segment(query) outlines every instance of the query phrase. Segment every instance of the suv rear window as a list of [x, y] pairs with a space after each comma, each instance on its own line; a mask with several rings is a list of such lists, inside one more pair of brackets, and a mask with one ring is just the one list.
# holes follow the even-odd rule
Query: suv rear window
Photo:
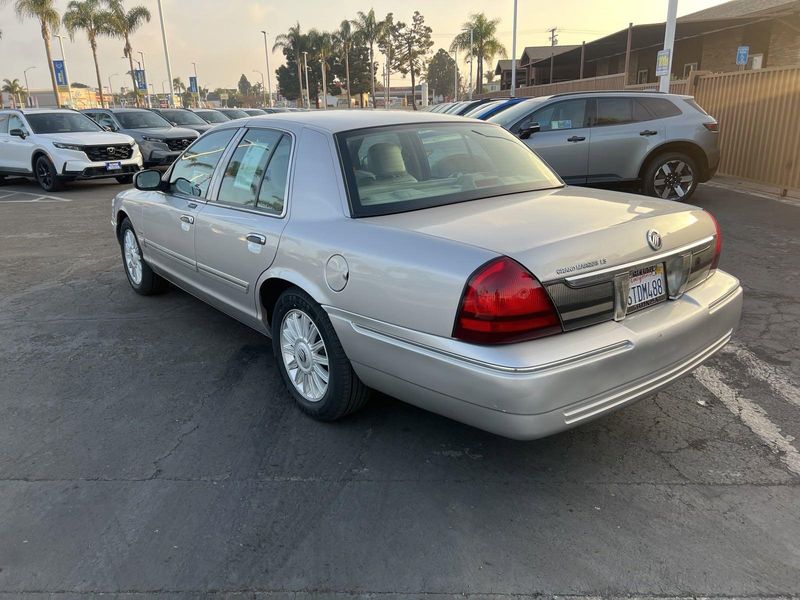
[[704, 115], [708, 115], [708, 114], [693, 98], [689, 98], [684, 100], [686, 103]]
[[561, 181], [530, 149], [502, 128], [488, 124], [466, 122], [462, 123], [432, 123], [370, 128], [336, 134], [353, 216], [360, 217], [390, 214], [495, 196], [562, 186]]
[[636, 102], [640, 104], [655, 118], [666, 118], [680, 115], [682, 114], [679, 108], [672, 102], [664, 98], [638, 98]]

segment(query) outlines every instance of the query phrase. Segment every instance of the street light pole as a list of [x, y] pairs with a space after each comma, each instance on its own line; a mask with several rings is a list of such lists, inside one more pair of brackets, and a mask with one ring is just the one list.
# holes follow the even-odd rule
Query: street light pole
[[36, 68], [36, 66], [32, 66], [24, 70], [24, 76], [26, 88], [26, 103], [25, 101], [26, 107], [30, 102], [30, 93], [28, 81], [27, 77], [27, 73], [28, 71]]
[[168, 104], [170, 107], [174, 107], [174, 99], [173, 76], [172, 76], [170, 59], [166, 32], [164, 24], [162, 5], [162, 1], [158, 0], [157, 4], [158, 8], [164, 51], [170, 90]]
[[458, 58], [457, 48], [454, 51], [454, 93], [453, 100], [454, 102], [458, 100], [458, 66], [457, 62]]
[[516, 52], [517, 30], [517, 0], [514, 0], [513, 5], [513, 14], [512, 37], [512, 65], [510, 97], [515, 97], [516, 91], [515, 92], [516, 84]]
[[266, 100], [267, 91], [265, 85], [265, 80], [264, 75], [261, 71], [255, 70], [252, 71], [260, 74], [262, 82], [262, 91]]
[[266, 78], [268, 98], [268, 105], [271, 109], [273, 105], [271, 87], [271, 81], [269, 61], [269, 54], [267, 40], [267, 34], [265, 30], [261, 30], [262, 35], [263, 33], [265, 51], [266, 65]]
[[665, 26], [665, 33], [663, 49], [669, 51], [669, 69], [667, 75], [660, 76], [659, 87], [660, 92], [665, 93], [669, 93], [670, 84], [672, 61], [676, 23], [677, 8], [678, 0], [669, 0], [667, 18]]
[[63, 62], [64, 66], [64, 71], [66, 82], [68, 90], [69, 104], [70, 108], [74, 108], [74, 104], [70, 80], [68, 72], [67, 63], [64, 50], [63, 43], [63, 35], [54, 34], [54, 37], [58, 38]]
[[308, 78], [308, 74], [307, 57], [308, 51], [304, 51], [302, 52], [304, 59], [304, 66], [305, 76], [306, 90], [307, 106], [310, 110], [311, 107], [310, 98], [310, 92]]
[[114, 93], [112, 83], [112, 77], [117, 76], [120, 74], [115, 73], [108, 76], [109, 88], [110, 95], [111, 97], [111, 103], [115, 105], [114, 97]]

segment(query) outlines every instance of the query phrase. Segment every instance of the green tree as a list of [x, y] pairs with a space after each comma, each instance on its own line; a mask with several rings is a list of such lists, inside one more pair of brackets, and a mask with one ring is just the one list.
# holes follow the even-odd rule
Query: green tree
[[73, 41], [77, 29], [85, 31], [91, 47], [100, 97], [101, 106], [105, 106], [102, 83], [97, 54], [97, 37], [105, 35], [113, 35], [113, 28], [111, 24], [111, 12], [103, 10], [103, 6], [99, 0], [71, 0], [63, 17], [63, 23]]
[[345, 76], [345, 86], [346, 92], [348, 109], [351, 105], [350, 63], [350, 56], [355, 40], [352, 25], [349, 20], [343, 20], [340, 24], [339, 28], [333, 35], [333, 42], [335, 51], [344, 58]]
[[237, 85], [239, 92], [242, 96], [249, 96], [252, 89], [252, 85], [244, 74], [241, 74], [240, 78]]
[[23, 106], [24, 104], [23, 98], [27, 98], [27, 93], [24, 87], [20, 84], [19, 80], [15, 78], [14, 80], [4, 79], [1, 91], [10, 94], [15, 100], [18, 106]]
[[[45, 46], [47, 62], [56, 103], [59, 104], [59, 95], [53, 68], [51, 45], [51, 33], [58, 32], [60, 25], [60, 16], [56, 9], [54, 0], [15, 0], [14, 5], [15, 12], [20, 21], [27, 19], [35, 19], [39, 21], [41, 33]], [[0, 5], [6, 4], [9, 0], [0, 0]]]
[[383, 35], [385, 24], [381, 21], [377, 20], [373, 7], [366, 13], [359, 11], [356, 19], [352, 21], [353, 25], [363, 41], [367, 44], [369, 50], [369, 54], [371, 85], [370, 85], [372, 100], [374, 106], [375, 92], [375, 75], [374, 52], [374, 46]]
[[[303, 94], [302, 59], [302, 52], [308, 50], [308, 39], [302, 32], [299, 22], [294, 26], [290, 27], [287, 33], [276, 36], [273, 47], [273, 51], [281, 49], [288, 62], [290, 60], [296, 64], [296, 83], [298, 91], [296, 96], [293, 98], [287, 94], [284, 90], [290, 90], [290, 94], [295, 92], [289, 89], [292, 87], [287, 79], [287, 88], [281, 87], [282, 93], [289, 99], [300, 98], [301, 103]], [[281, 79], [280, 68], [276, 73], [280, 82]], [[286, 73], [282, 75], [286, 79]]]
[[[496, 55], [506, 56], [507, 52], [496, 36], [499, 19], [488, 19], [484, 13], [478, 13], [470, 16], [470, 20], [463, 25], [464, 31], [455, 37], [450, 47], [451, 52], [457, 49], [465, 50], [477, 59], [477, 81], [475, 91], [481, 93], [483, 86], [484, 61], [491, 63]], [[472, 44], [470, 44], [470, 30], [472, 34]]]
[[411, 79], [413, 109], [417, 110], [415, 94], [416, 80], [425, 68], [427, 55], [433, 44], [431, 37], [432, 33], [431, 27], [425, 25], [424, 16], [416, 10], [409, 25], [398, 21], [394, 26], [395, 50], [393, 54], [394, 65], [398, 71], [404, 75], [410, 75]]
[[132, 83], [132, 88], [136, 96], [136, 104], [140, 106], [140, 99], [141, 93], [138, 89], [134, 73], [133, 59], [132, 57], [133, 53], [130, 38], [145, 22], [149, 22], [151, 18], [151, 14], [147, 8], [143, 6], [136, 6], [127, 11], [125, 9], [122, 0], [108, 0], [110, 11], [110, 18], [113, 35], [124, 40], [123, 54], [129, 61], [130, 71]]
[[396, 42], [396, 30], [393, 13], [389, 12], [381, 23], [381, 33], [378, 42], [378, 46], [385, 57], [386, 79], [385, 86], [385, 98], [386, 106], [388, 107], [391, 83], [391, 75], [393, 67], [393, 58]]
[[444, 96], [454, 97], [455, 60], [451, 56], [445, 49], [440, 48], [434, 55], [429, 62], [426, 76], [425, 78], [433, 94], [438, 94]]

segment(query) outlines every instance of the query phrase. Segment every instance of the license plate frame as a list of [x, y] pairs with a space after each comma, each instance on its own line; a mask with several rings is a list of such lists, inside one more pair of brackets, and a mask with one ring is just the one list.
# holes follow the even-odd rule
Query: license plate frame
[[120, 162], [118, 161], [113, 161], [111, 162], [107, 162], [105, 168], [106, 171], [115, 171], [122, 170], [122, 166]]
[[626, 297], [627, 305], [627, 314], [634, 313], [666, 301], [668, 296], [667, 291], [665, 266], [663, 262], [650, 265], [629, 271], [629, 283]]

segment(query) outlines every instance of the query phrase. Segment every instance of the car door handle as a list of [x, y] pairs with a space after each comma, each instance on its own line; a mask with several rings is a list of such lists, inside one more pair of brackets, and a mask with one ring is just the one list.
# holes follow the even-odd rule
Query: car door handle
[[195, 209], [197, 208], [197, 204], [193, 202], [189, 202], [191, 203], [188, 203], [187, 208], [191, 209]]
[[250, 233], [246, 236], [246, 240], [251, 243], [255, 243], [261, 245], [265, 245], [267, 240], [265, 235], [254, 233]]
[[193, 224], [194, 222], [194, 217], [190, 215], [181, 215], [180, 218], [181, 221], [188, 224]]
[[577, 142], [584, 141], [586, 138], [582, 136], [573, 136], [568, 138], [567, 139], [568, 142]]
[[657, 131], [651, 130], [644, 130], [639, 133], [640, 136], [651, 136], [656, 135], [659, 133]]

